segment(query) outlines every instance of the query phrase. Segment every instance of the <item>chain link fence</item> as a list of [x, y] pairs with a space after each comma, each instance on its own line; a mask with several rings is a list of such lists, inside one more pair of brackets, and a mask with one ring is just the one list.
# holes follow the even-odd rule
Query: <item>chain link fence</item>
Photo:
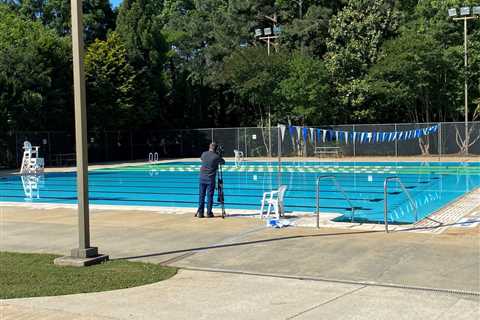
[[[160, 159], [189, 158], [198, 158], [212, 140], [224, 145], [225, 157], [233, 157], [235, 149], [242, 151], [247, 158], [270, 157], [278, 157], [280, 149], [281, 157], [314, 157], [316, 147], [337, 147], [342, 155], [348, 157], [371, 157], [386, 156], [393, 157], [416, 156], [433, 156], [444, 157], [465, 155], [465, 126], [463, 122], [454, 123], [382, 124], [324, 126], [314, 127], [336, 131], [357, 132], [394, 132], [421, 129], [438, 124], [438, 131], [421, 138], [371, 143], [331, 141], [325, 143], [314, 134], [306, 143], [301, 139], [295, 139], [287, 129], [282, 139], [280, 129], [276, 127], [268, 128], [251, 127], [140, 131], [111, 131], [89, 132], [88, 137], [89, 162], [93, 163], [140, 160], [147, 160], [150, 152], [157, 152]], [[16, 131], [0, 137], [0, 168], [19, 168], [23, 152], [22, 147], [25, 140], [31, 141], [32, 145], [40, 146], [40, 155], [45, 158], [45, 166], [66, 166], [75, 164], [75, 136], [73, 132], [58, 132], [54, 131], [38, 132], [28, 132]], [[480, 122], [470, 122], [469, 127], [469, 156], [480, 156]]]
[[[292, 133], [286, 128], [282, 146], [282, 157], [310, 157], [315, 156], [315, 149], [319, 147], [338, 148], [340, 155], [348, 157], [389, 157], [430, 156], [441, 157], [466, 156], [465, 122], [456, 123], [377, 124], [324, 126], [313, 127], [326, 130], [346, 132], [366, 132], [405, 132], [413, 130], [424, 129], [438, 124], [438, 130], [423, 137], [405, 140], [397, 139], [390, 141], [360, 142], [358, 137], [354, 142], [334, 139], [324, 142], [314, 133], [311, 138], [309, 133], [306, 144], [303, 138], [298, 140], [298, 134]], [[480, 122], [469, 122], [468, 127], [468, 156], [480, 156]]]

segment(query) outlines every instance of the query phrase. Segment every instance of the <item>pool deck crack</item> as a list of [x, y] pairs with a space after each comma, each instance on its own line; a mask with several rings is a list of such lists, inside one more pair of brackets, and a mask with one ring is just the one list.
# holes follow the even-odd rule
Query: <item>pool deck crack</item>
[[334, 297], [330, 299], [319, 304], [313, 306], [305, 310], [286, 318], [286, 320], [288, 320], [296, 318], [299, 316], [319, 308], [330, 303], [359, 291], [367, 287], [368, 286], [364, 285], [362, 286], [354, 289], [340, 295]]

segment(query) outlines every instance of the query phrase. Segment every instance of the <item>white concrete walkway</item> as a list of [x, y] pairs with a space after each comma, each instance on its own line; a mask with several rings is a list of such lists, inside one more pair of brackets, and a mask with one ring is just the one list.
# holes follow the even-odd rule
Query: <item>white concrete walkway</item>
[[135, 319], [305, 319], [470, 319], [480, 319], [479, 297], [435, 292], [304, 280], [287, 279], [237, 274], [181, 270], [178, 275], [168, 280], [151, 285], [107, 292], [50, 297], [4, 300], [0, 301], [0, 316], [1, 320], [20, 319], [72, 319], [76, 320]]

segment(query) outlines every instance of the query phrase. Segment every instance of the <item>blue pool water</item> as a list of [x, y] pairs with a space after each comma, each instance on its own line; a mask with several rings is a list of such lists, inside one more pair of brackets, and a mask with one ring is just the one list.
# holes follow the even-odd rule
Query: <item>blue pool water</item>
[[[293, 163], [282, 163], [281, 183], [288, 186], [285, 202], [286, 211], [315, 212], [315, 181], [318, 176], [331, 175], [335, 177], [354, 205], [356, 221], [383, 222], [383, 184], [386, 177], [394, 176], [399, 177], [411, 194], [416, 204], [419, 218], [423, 218], [464, 194], [480, 186], [480, 163], [394, 163], [390, 162], [360, 163], [331, 163], [311, 162]], [[134, 166], [118, 169], [104, 169], [91, 171], [89, 175], [90, 201], [94, 204], [150, 206], [197, 207], [199, 162], [175, 162], [152, 165]], [[0, 202], [63, 203], [76, 203], [76, 173], [48, 173], [41, 176], [21, 176], [15, 175], [0, 177]], [[278, 187], [278, 167], [277, 163], [247, 162], [237, 168], [231, 162], [224, 165], [225, 199], [226, 208], [259, 210], [262, 193]], [[322, 212], [330, 212], [343, 214], [338, 220], [349, 220], [352, 212], [347, 202], [337, 190], [331, 180], [323, 180], [320, 185], [320, 203]], [[388, 200], [391, 223], [409, 223], [414, 221], [413, 207], [397, 184], [393, 181], [389, 190]]]

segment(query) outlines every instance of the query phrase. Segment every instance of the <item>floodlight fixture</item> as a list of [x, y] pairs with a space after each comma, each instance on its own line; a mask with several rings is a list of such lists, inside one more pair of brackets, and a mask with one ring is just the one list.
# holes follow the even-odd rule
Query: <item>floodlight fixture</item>
[[255, 29], [255, 37], [259, 37], [262, 36], [262, 29]]
[[468, 7], [461, 7], [460, 10], [460, 14], [461, 16], [465, 16], [470, 15], [470, 9], [472, 8]]
[[282, 32], [282, 28], [279, 26], [274, 26], [273, 31], [274, 34], [277, 35], [281, 33]]
[[480, 6], [474, 6], [473, 9], [473, 15], [480, 15]]
[[457, 9], [455, 8], [450, 8], [452, 9], [448, 9], [448, 15], [449, 17], [453, 17], [457, 16]]
[[263, 32], [265, 36], [269, 36], [272, 35], [272, 29], [270, 28], [265, 28], [264, 27]]

